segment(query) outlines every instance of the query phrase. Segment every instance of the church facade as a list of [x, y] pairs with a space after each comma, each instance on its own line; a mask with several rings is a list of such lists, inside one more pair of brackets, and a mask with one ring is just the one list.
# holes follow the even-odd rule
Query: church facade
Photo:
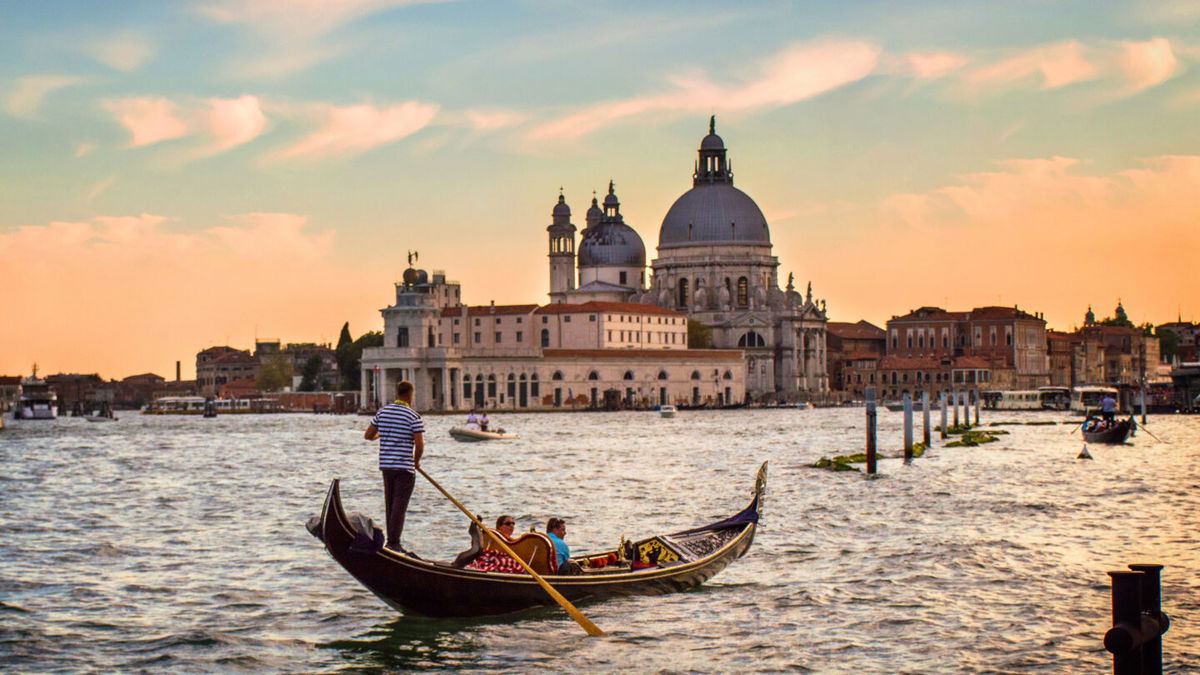
[[[774, 256], [768, 223], [754, 200], [734, 186], [734, 177], [723, 139], [715, 133], [715, 120], [710, 120], [709, 132], [701, 142], [692, 176], [692, 188], [679, 197], [664, 216], [659, 232], [657, 258], [650, 263], [651, 276], [647, 283], [645, 247], [636, 232], [624, 223], [612, 182], [601, 209], [594, 198], [576, 255], [570, 210], [561, 194], [549, 229], [551, 302], [576, 302], [583, 297], [651, 304], [681, 312], [706, 327], [714, 349], [741, 349], [746, 355], [746, 387], [750, 397], [784, 397], [801, 393], [806, 397], [829, 391], [825, 302], [813, 299], [811, 282], [804, 295], [796, 290], [790, 274], [786, 286], [780, 289], [778, 258]], [[574, 280], [571, 269], [577, 268], [578, 285]]]
[[[790, 276], [781, 290], [768, 225], [755, 201], [735, 187], [725, 145], [711, 121], [692, 175], [692, 188], [676, 200], [661, 222], [656, 258], [648, 266], [645, 245], [635, 229], [625, 222], [612, 180], [602, 201], [593, 198], [576, 246], [576, 227], [564, 195], [559, 194], [548, 228], [550, 305], [464, 306], [460, 287], [442, 274], [409, 268], [396, 286], [396, 303], [383, 309], [385, 345], [364, 351], [361, 388], [365, 405], [382, 403], [399, 379], [411, 379], [430, 409], [577, 407], [636, 407], [670, 403], [678, 405], [731, 405], [750, 401], [811, 398], [830, 391], [826, 365], [826, 317], [824, 304], [795, 289]], [[698, 322], [709, 343], [704, 349], [688, 349], [688, 320]]]

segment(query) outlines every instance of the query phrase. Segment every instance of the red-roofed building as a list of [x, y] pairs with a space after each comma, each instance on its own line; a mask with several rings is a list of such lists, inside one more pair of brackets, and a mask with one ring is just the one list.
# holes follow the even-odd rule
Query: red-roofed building
[[865, 394], [865, 388], [876, 384], [878, 362], [886, 352], [886, 331], [862, 319], [858, 323], [838, 322], [827, 322], [827, 358], [832, 389], [847, 392], [851, 397], [861, 399]]
[[363, 352], [362, 399], [368, 409], [391, 395], [398, 380], [409, 379], [417, 388], [417, 407], [436, 410], [557, 408], [562, 407], [641, 407], [670, 403], [688, 405], [725, 405], [744, 402], [747, 367], [743, 350], [688, 350], [687, 315], [656, 305], [595, 299], [578, 303], [561, 302], [548, 305], [460, 305], [447, 300], [457, 295], [443, 291], [444, 275], [405, 271], [406, 283], [397, 286], [396, 304], [384, 309], [384, 345]]
[[220, 386], [236, 380], [256, 377], [259, 365], [259, 360], [246, 351], [226, 346], [214, 346], [203, 350], [196, 355], [196, 378], [198, 394], [202, 396], [217, 396]]
[[954, 389], [1031, 389], [1049, 384], [1046, 325], [1041, 316], [1025, 312], [1016, 307], [984, 307], [962, 312], [952, 312], [936, 307], [922, 307], [903, 316], [893, 317], [887, 324], [887, 355], [907, 360], [890, 361], [897, 367], [880, 366], [884, 397], [898, 397], [905, 392], [928, 391], [933, 395]]

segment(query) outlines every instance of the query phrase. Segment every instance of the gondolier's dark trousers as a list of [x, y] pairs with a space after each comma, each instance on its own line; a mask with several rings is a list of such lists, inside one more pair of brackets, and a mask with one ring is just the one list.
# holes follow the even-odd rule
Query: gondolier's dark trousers
[[415, 485], [415, 473], [411, 471], [392, 469], [382, 469], [384, 489], [386, 520], [386, 546], [395, 549], [399, 549], [402, 531], [404, 527], [406, 511]]

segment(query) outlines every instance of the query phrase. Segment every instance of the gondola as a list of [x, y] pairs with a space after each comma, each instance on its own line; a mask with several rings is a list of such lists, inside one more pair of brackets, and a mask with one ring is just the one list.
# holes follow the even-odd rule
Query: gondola
[[1090, 417], [1083, 423], [1082, 430], [1084, 440], [1091, 443], [1112, 444], [1122, 444], [1133, 434], [1135, 423], [1132, 416], [1126, 419], [1115, 421], [1112, 425], [1105, 429], [1093, 431], [1087, 429], [1104, 419], [1100, 417]]
[[[344, 513], [337, 479], [332, 480], [321, 515], [310, 520], [309, 529], [322, 543], [333, 558], [364, 586], [397, 611], [435, 617], [472, 617], [498, 615], [555, 603], [530, 575], [488, 572], [462, 567], [463, 554], [454, 562], [433, 562], [409, 553], [382, 547], [382, 533], [363, 517]], [[551, 566], [542, 576], [571, 602], [627, 595], [650, 595], [682, 591], [702, 584], [749, 550], [757, 527], [765, 489], [766, 463], [758, 471], [752, 500], [748, 507], [730, 518], [701, 527], [627, 542], [613, 550], [573, 557], [567, 565], [574, 574], [561, 576]], [[544, 555], [536, 561], [542, 565], [554, 565], [553, 555]]]
[[494, 440], [500, 440], [517, 439], [520, 437], [515, 434], [508, 434], [502, 429], [494, 431], [486, 431], [464, 427], [454, 427], [449, 430], [449, 435], [459, 442], [476, 442]]

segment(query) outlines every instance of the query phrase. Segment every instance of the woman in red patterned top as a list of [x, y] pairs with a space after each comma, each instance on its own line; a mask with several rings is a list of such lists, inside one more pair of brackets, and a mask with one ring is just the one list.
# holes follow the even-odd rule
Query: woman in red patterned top
[[[475, 560], [466, 567], [482, 571], [521, 574], [527, 573], [520, 563], [501, 550], [486, 547]], [[496, 530], [510, 542], [513, 538], [513, 534], [515, 526], [515, 521], [511, 516], [503, 515], [496, 520]]]

